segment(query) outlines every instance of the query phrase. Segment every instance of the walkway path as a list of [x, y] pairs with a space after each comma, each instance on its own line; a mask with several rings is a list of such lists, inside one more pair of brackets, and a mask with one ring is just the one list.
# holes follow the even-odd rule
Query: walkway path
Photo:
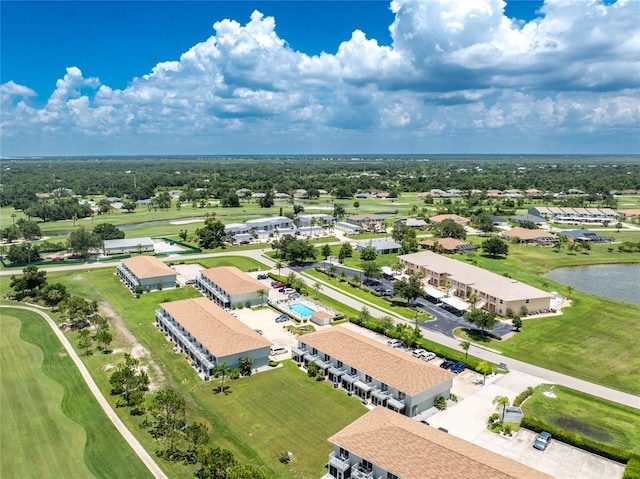
[[156, 479], [168, 479], [166, 475], [135, 437], [131, 433], [109, 404], [98, 387], [84, 364], [79, 357], [66, 337], [48, 314], [36, 308], [24, 306], [0, 305], [0, 308], [10, 308], [26, 310], [36, 313], [43, 317], [52, 329], [66, 350], [78, 369], [90, 390], [108, 417], [123, 437], [153, 475]]
[[[548, 383], [559, 384], [609, 400], [640, 409], [640, 397], [627, 393], [592, 383], [504, 356], [497, 352], [481, 348], [474, 344], [469, 350], [469, 354], [494, 363], [506, 362], [510, 370], [516, 370], [542, 378]], [[354, 296], [350, 296], [334, 289], [327, 283], [320, 280], [318, 282], [323, 285], [323, 293], [347, 306], [359, 310], [366, 305], [373, 317], [391, 316], [398, 321], [413, 323], [389, 311], [382, 311], [373, 304]], [[248, 256], [272, 268], [276, 265], [273, 260], [263, 255], [263, 249], [254, 249], [233, 252], [211, 253], [192, 255], [179, 255], [180, 260], [185, 260], [229, 255]], [[459, 341], [439, 333], [422, 328], [422, 334], [426, 338], [455, 349], [459, 349]], [[41, 269], [47, 271], [60, 271], [107, 267], [115, 267], [119, 262], [94, 263], [81, 265], [62, 266]], [[2, 270], [0, 275], [20, 274], [21, 272]], [[161, 258], [164, 261], [176, 261], [177, 256]], [[287, 268], [282, 268], [281, 273], [286, 275], [291, 271]]]

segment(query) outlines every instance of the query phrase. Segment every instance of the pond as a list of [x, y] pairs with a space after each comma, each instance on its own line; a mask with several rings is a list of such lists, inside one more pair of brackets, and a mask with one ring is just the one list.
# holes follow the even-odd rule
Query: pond
[[543, 276], [569, 286], [579, 291], [633, 304], [640, 304], [640, 264], [610, 264], [606, 265], [596, 265], [558, 268]]

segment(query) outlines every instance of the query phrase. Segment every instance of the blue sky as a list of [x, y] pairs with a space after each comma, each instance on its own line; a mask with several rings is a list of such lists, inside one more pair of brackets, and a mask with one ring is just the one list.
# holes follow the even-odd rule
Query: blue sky
[[358, 153], [638, 153], [640, 149], [640, 2], [636, 0], [548, 0], [544, 1], [462, 0], [332, 1], [248, 1], [38, 2], [0, 2], [1, 33], [0, 80], [2, 130], [0, 153], [4, 156], [36, 155]]

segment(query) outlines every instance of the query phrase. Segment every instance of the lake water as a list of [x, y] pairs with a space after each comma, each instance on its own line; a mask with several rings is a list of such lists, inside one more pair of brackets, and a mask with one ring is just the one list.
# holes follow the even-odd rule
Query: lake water
[[597, 265], [559, 268], [548, 273], [545, 277], [560, 283], [570, 286], [579, 291], [633, 304], [640, 304], [640, 264], [611, 264], [609, 265]]

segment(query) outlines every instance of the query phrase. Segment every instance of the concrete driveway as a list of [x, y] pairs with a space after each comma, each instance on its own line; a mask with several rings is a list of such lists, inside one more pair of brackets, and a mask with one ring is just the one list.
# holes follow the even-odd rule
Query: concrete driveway
[[511, 439], [504, 438], [487, 430], [487, 418], [497, 410], [492, 402], [496, 396], [507, 396], [511, 401], [528, 386], [534, 387], [543, 382], [540, 378], [513, 371], [505, 375], [496, 375], [488, 378], [485, 386], [477, 385], [474, 377], [469, 384], [470, 375], [478, 375], [471, 371], [466, 371], [455, 378], [452, 390], [461, 400], [447, 409], [432, 416], [428, 419], [430, 426], [446, 428], [449, 433], [482, 447], [546, 473], [560, 479], [621, 479], [624, 469], [623, 465], [557, 441], [553, 439], [546, 451], [538, 451], [532, 447], [536, 434], [523, 428]]
[[283, 346], [287, 349], [287, 353], [276, 356], [272, 358], [279, 361], [291, 358], [291, 347], [297, 345], [297, 337], [285, 329], [285, 327], [292, 324], [290, 320], [282, 323], [276, 323], [275, 318], [281, 314], [272, 308], [254, 310], [246, 308], [242, 309], [238, 309], [233, 312], [237, 318], [252, 329], [259, 329], [263, 331], [263, 336], [274, 344]]

